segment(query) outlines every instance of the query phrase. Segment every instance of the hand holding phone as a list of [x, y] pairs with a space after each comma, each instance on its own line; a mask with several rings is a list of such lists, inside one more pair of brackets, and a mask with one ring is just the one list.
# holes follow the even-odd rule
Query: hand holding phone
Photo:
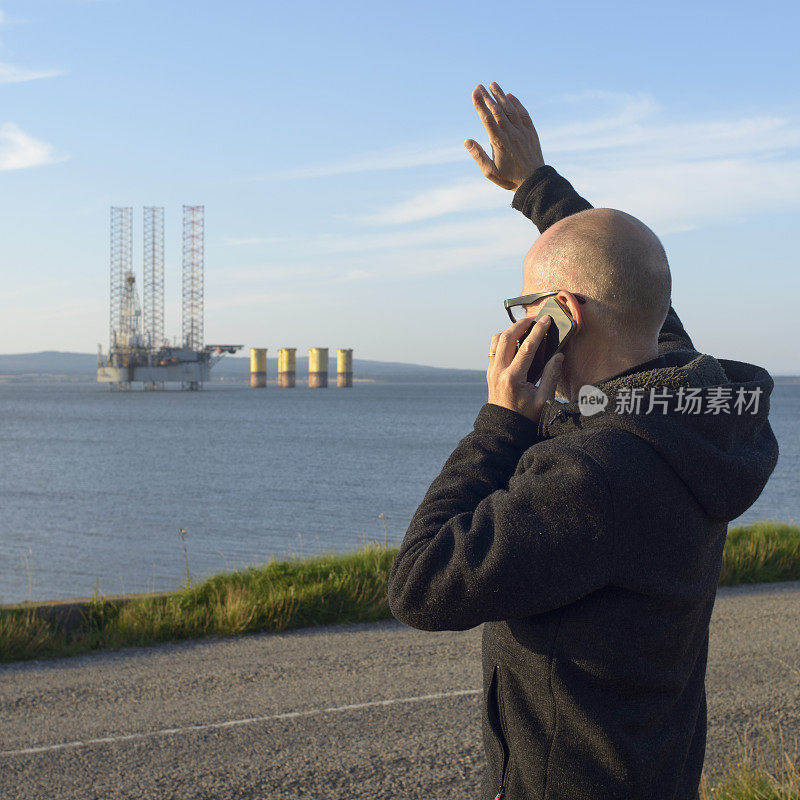
[[536, 354], [527, 374], [528, 382], [536, 384], [540, 378], [546, 364], [556, 353], [560, 352], [576, 328], [576, 324], [565, 307], [556, 298], [552, 297], [547, 299], [531, 323], [530, 327], [518, 340], [517, 350], [535, 325], [542, 317], [549, 315], [552, 321], [545, 337]]
[[[545, 365], [537, 384], [529, 383], [528, 374], [534, 377], [531, 364], [539, 349], [543, 352], [538, 356], [543, 362], [546, 349], [545, 340], [550, 328], [556, 326], [551, 315], [543, 312], [539, 317], [539, 322], [534, 324], [534, 318], [522, 318], [513, 323], [511, 327], [491, 337], [489, 348], [490, 361], [487, 369], [488, 403], [506, 408], [522, 415], [537, 423], [544, 405], [554, 399], [562, 368], [563, 354], [556, 353]], [[513, 342], [519, 338], [525, 339], [526, 330], [529, 337], [521, 349], [515, 349]]]

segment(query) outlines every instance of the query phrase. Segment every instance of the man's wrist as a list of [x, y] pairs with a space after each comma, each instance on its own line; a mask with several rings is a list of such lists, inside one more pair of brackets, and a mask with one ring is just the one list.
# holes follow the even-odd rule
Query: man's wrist
[[516, 210], [523, 211], [525, 199], [530, 191], [543, 180], [557, 172], [551, 165], [543, 164], [532, 172], [530, 176], [523, 181], [516, 189], [512, 201], [512, 207]]
[[549, 165], [541, 165], [517, 188], [512, 201], [512, 207], [519, 211], [536, 225], [540, 233], [544, 233], [551, 225], [572, 214], [592, 208], [591, 204], [577, 193], [570, 182]]
[[474, 424], [474, 430], [485, 433], [491, 433], [515, 445], [523, 450], [540, 440], [538, 432], [538, 423], [525, 416], [521, 412], [493, 402], [487, 402], [479, 411]]

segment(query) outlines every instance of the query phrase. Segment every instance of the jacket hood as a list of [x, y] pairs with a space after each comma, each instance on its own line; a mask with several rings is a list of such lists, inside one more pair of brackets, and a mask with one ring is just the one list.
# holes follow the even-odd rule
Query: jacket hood
[[581, 390], [578, 402], [548, 401], [543, 408], [539, 423], [539, 434], [546, 439], [580, 429], [612, 427], [627, 431], [648, 442], [675, 471], [712, 520], [728, 522], [740, 516], [758, 498], [777, 462], [778, 445], [768, 420], [770, 395], [774, 384], [768, 372], [759, 366], [743, 362], [720, 359], [691, 350], [675, 350], [618, 375], [595, 384], [595, 393], [598, 388], [608, 397], [608, 404], [600, 413], [581, 401], [587, 387]]

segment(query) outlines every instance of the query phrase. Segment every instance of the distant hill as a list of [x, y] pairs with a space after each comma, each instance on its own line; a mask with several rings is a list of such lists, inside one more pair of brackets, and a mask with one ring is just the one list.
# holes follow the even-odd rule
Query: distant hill
[[[0, 380], [30, 381], [55, 380], [94, 382], [96, 374], [96, 354], [53, 351], [32, 353], [0, 355]], [[374, 361], [353, 358], [353, 375], [355, 380], [364, 379], [384, 383], [434, 382], [439, 383], [473, 383], [485, 381], [485, 372], [481, 370], [450, 369], [395, 362]], [[224, 356], [212, 369], [212, 378], [235, 382], [249, 382], [249, 356]], [[296, 360], [297, 381], [304, 382], [308, 373], [308, 356], [298, 356]], [[267, 373], [269, 382], [277, 380], [277, 357], [267, 359]], [[773, 375], [776, 384], [800, 384], [800, 376], [784, 375]], [[335, 381], [336, 363], [335, 357], [330, 360], [329, 379]]]
[[[92, 354], [51, 351], [32, 353], [0, 355], [0, 380], [37, 380], [95, 381], [97, 356]], [[402, 363], [375, 361], [353, 358], [353, 379], [366, 379], [384, 383], [433, 382], [451, 383], [458, 382], [471, 383], [485, 381], [485, 372], [481, 370], [448, 369]], [[223, 357], [212, 369], [212, 378], [245, 382], [249, 382], [250, 368], [249, 356], [228, 356]], [[308, 374], [308, 355], [296, 357], [296, 372], [298, 381], [304, 381]], [[267, 358], [267, 374], [270, 381], [277, 379], [278, 358]], [[334, 355], [329, 364], [329, 378], [335, 381], [336, 361]]]

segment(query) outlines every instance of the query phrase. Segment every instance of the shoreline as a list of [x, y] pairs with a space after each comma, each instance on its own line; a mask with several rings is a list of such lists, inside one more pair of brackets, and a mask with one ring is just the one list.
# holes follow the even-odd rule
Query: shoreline
[[[216, 574], [198, 581], [189, 575], [184, 585], [168, 591], [43, 601], [29, 601], [0, 605], [0, 662], [59, 657], [94, 651], [224, 635], [238, 635], [353, 622], [367, 622], [391, 618], [387, 596], [388, 575], [398, 549], [373, 540], [354, 552], [339, 554], [330, 552], [305, 558], [273, 560], [264, 565]], [[765, 585], [800, 580], [800, 526], [768, 520], [728, 530], [718, 586]]]

